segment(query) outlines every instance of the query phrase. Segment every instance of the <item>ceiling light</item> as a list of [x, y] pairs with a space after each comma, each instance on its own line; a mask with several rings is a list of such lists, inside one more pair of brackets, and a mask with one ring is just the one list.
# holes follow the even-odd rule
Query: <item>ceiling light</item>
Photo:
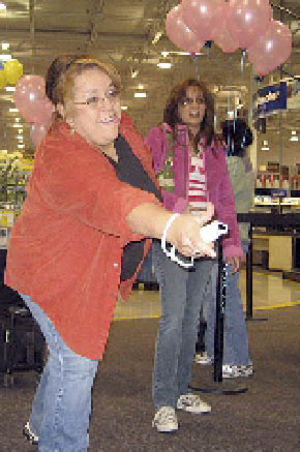
[[13, 92], [17, 89], [13, 86], [6, 86], [5, 89], [6, 92]]
[[5, 10], [6, 9], [6, 5], [2, 2], [0, 2], [0, 10]]
[[145, 92], [135, 92], [134, 95], [135, 98], [145, 98], [147, 97], [147, 93]]
[[128, 110], [128, 106], [126, 105], [122, 105], [121, 108], [121, 110], [126, 111], [124, 110]]
[[17, 135], [17, 139], [23, 141], [23, 135]]
[[12, 58], [13, 57], [9, 54], [0, 54], [0, 61], [10, 61]]
[[10, 45], [8, 42], [2, 42], [2, 50], [5, 51], [9, 49]]
[[162, 31], [157, 31], [159, 32], [156, 32], [154, 37], [152, 41], [153, 46], [154, 45], [158, 42], [161, 37], [163, 33]]
[[16, 108], [9, 108], [9, 112], [12, 113], [16, 113], [20, 111]]
[[162, 51], [161, 54], [163, 57], [167, 57], [169, 55], [169, 51]]
[[[15, 122], [19, 122], [22, 120], [18, 117], [16, 117], [15, 120]], [[19, 125], [18, 126], [19, 128]]]
[[142, 84], [138, 84], [137, 89], [142, 90], [144, 89], [144, 85]]
[[290, 141], [294, 142], [298, 142], [298, 138], [297, 133], [295, 130], [292, 130], [291, 133]]
[[137, 70], [131, 69], [131, 78], [136, 78], [139, 73], [139, 70], [135, 69]]
[[16, 146], [20, 149], [24, 148], [26, 146], [23, 144], [19, 144]]
[[170, 62], [160, 62], [157, 64], [157, 68], [158, 67], [162, 69], [169, 69], [174, 65]]
[[270, 149], [268, 144], [268, 140], [264, 140], [263, 143], [263, 147], [262, 145], [261, 150], [265, 151], [269, 151]]
[[21, 127], [18, 131], [19, 134], [23, 134], [23, 130]]

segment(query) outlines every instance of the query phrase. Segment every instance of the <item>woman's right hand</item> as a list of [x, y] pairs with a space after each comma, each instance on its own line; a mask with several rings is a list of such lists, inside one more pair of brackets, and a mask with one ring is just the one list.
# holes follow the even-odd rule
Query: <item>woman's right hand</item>
[[169, 230], [167, 236], [167, 240], [174, 245], [179, 252], [185, 256], [192, 257], [201, 257], [206, 256], [214, 258], [216, 254], [214, 250], [214, 244], [204, 242], [201, 237], [200, 230], [202, 226], [212, 220], [214, 213], [214, 208], [212, 203], [208, 203], [207, 210], [198, 215], [186, 213], [181, 215], [174, 221]]

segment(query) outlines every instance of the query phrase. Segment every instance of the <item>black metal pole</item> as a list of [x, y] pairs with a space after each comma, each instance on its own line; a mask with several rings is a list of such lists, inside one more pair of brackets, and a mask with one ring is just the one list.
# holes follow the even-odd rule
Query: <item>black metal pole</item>
[[250, 223], [248, 235], [249, 240], [248, 251], [246, 257], [246, 318], [247, 320], [252, 319], [253, 315], [253, 275], [252, 271], [253, 261], [253, 254], [252, 231], [252, 224]]
[[214, 347], [214, 382], [221, 382], [222, 380], [223, 348], [224, 350], [224, 318], [226, 299], [226, 272], [225, 265], [223, 261], [223, 256], [221, 238], [217, 240], [218, 275], [217, 277], [216, 294], [216, 313]]

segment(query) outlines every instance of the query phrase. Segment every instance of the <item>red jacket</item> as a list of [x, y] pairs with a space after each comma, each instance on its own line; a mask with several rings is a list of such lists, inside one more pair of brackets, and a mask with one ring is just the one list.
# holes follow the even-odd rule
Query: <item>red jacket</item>
[[[134, 207], [146, 202], [159, 203], [154, 195], [128, 185], [117, 178], [113, 167], [97, 148], [89, 144], [77, 133], [72, 134], [68, 125], [63, 123], [52, 128], [37, 150], [34, 167], [27, 189], [27, 197], [21, 213], [12, 230], [7, 254], [6, 283], [19, 292], [30, 296], [47, 314], [68, 346], [77, 353], [90, 358], [101, 358], [105, 347], [120, 283], [122, 249], [127, 242], [134, 240], [141, 240], [142, 236], [131, 233], [125, 218]], [[123, 115], [121, 123], [121, 133], [139, 158], [148, 174], [155, 180], [151, 155], [143, 143], [143, 139], [136, 131], [131, 120]], [[120, 288], [123, 297], [128, 298], [134, 278], [122, 283]], [[147, 251], [150, 244], [147, 240]]]

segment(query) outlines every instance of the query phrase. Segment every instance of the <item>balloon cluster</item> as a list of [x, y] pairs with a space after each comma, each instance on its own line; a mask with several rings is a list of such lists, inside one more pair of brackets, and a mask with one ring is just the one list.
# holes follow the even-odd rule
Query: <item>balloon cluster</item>
[[247, 51], [248, 57], [258, 75], [262, 76], [267, 74], [285, 62], [290, 56], [292, 49], [292, 35], [290, 29], [279, 21], [273, 20], [271, 7], [268, 0], [182, 0], [182, 2], [170, 10], [166, 19], [166, 33], [170, 40], [178, 47], [185, 51], [192, 53], [199, 52], [207, 41], [212, 41], [226, 53], [232, 53], [239, 48]]
[[23, 65], [16, 59], [12, 59], [2, 63], [1, 61], [0, 66], [0, 90], [2, 90], [7, 84], [11, 85], [15, 85], [19, 79], [23, 74]]
[[14, 95], [14, 102], [21, 115], [31, 126], [30, 136], [32, 141], [35, 146], [40, 142], [47, 132], [51, 122], [54, 106], [47, 97], [45, 91], [45, 80], [41, 77], [37, 75], [25, 75], [20, 78], [17, 83]]

